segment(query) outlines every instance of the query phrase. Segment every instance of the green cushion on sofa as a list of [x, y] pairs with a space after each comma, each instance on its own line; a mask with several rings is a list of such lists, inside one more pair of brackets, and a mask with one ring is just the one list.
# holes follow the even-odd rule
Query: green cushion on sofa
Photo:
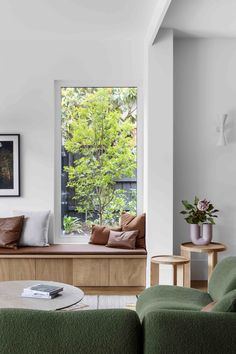
[[103, 354], [107, 353], [114, 354], [138, 354], [142, 353], [142, 342], [141, 327], [139, 319], [137, 315], [134, 311], [122, 309], [102, 310], [92, 310], [73, 312], [60, 312], [12, 309], [2, 309], [0, 312], [0, 354], [56, 354]]
[[211, 276], [209, 283], [209, 292], [213, 300], [218, 301], [226, 294], [232, 290], [236, 289], [236, 257], [229, 257], [222, 260], [222, 261], [217, 264]]
[[211, 311], [212, 312], [236, 312], [236, 290], [232, 290], [224, 296], [214, 305]]
[[189, 310], [200, 311], [203, 307], [212, 302], [212, 300], [208, 293], [205, 293], [195, 289], [173, 286], [157, 285], [159, 286], [152, 287], [145, 290], [139, 297], [136, 308], [140, 318], [142, 319], [147, 313], [161, 309], [166, 309], [185, 310]]

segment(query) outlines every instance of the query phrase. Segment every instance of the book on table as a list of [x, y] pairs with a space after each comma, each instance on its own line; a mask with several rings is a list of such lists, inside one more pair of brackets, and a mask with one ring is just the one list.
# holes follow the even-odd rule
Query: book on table
[[44, 299], [52, 299], [58, 296], [59, 294], [59, 293], [52, 295], [45, 295], [36, 293], [32, 293], [22, 292], [21, 297], [31, 298]]
[[22, 293], [21, 296], [24, 297], [38, 298], [51, 299], [56, 297], [57, 295], [63, 291], [63, 287], [45, 284], [39, 284], [26, 288], [24, 288]]

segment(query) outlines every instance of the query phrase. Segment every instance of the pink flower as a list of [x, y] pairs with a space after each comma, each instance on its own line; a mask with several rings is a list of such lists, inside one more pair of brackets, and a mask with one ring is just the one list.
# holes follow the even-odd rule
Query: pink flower
[[207, 210], [209, 206], [210, 202], [209, 202], [205, 199], [203, 200], [199, 200], [198, 205], [197, 203], [197, 208], [198, 210], [203, 212], [207, 211]]

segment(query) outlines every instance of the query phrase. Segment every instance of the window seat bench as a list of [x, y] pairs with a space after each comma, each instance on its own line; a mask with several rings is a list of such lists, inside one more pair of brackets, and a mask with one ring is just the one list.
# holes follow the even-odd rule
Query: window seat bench
[[10, 249], [0, 248], [0, 281], [15, 280], [48, 280], [66, 283], [82, 288], [86, 294], [138, 294], [146, 287], [146, 261], [147, 253], [145, 249], [137, 249], [133, 250], [110, 248], [104, 246], [89, 244], [54, 244], [47, 247], [21, 247], [17, 249]]

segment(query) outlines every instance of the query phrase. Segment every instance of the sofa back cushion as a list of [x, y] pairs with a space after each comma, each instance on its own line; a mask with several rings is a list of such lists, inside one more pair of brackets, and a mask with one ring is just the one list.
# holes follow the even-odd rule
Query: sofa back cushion
[[225, 295], [236, 288], [236, 257], [229, 257], [222, 260], [222, 261], [217, 264], [211, 276], [209, 283], [209, 292], [211, 296], [214, 301], [218, 301], [222, 299], [224, 295]]

